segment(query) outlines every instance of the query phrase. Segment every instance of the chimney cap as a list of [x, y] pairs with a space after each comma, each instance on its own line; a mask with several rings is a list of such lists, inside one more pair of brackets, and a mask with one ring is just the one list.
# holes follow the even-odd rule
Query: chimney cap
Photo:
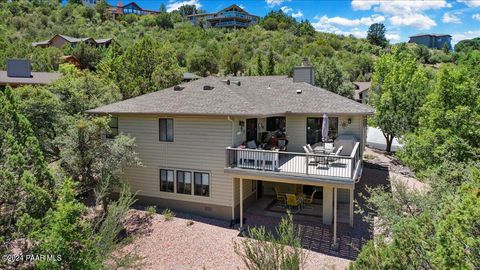
[[174, 91], [180, 91], [184, 89], [185, 88], [179, 85], [175, 85], [173, 88]]
[[237, 80], [235, 80], [233, 81], [230, 82], [239, 86], [241, 86], [241, 82]]
[[301, 66], [304, 67], [311, 67], [311, 63], [310, 65], [309, 61], [307, 57], [304, 57], [302, 60]]

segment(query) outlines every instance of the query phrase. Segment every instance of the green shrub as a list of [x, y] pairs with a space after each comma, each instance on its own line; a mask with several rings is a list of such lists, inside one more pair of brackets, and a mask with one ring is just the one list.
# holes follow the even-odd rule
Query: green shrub
[[175, 217], [175, 213], [171, 210], [167, 208], [168, 209], [165, 209], [162, 213], [162, 214], [164, 217], [165, 221], [169, 221], [173, 219]]
[[152, 215], [156, 214], [156, 206], [152, 205], [153, 206], [147, 206], [145, 209], [145, 210], [148, 214], [150, 216], [154, 216]]
[[234, 250], [242, 259], [248, 269], [252, 270], [275, 269], [289, 270], [302, 269], [306, 258], [306, 254], [301, 245], [301, 238], [298, 231], [294, 227], [292, 214], [288, 212], [286, 217], [283, 217], [276, 229], [275, 234], [266, 230], [263, 226], [258, 228], [254, 227], [248, 229], [248, 233], [249, 237], [244, 240], [240, 243], [234, 243]]

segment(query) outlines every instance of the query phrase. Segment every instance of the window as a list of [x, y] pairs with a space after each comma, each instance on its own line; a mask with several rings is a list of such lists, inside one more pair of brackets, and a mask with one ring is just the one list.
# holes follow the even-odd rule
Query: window
[[174, 171], [172, 170], [160, 169], [160, 191], [169, 192], [174, 192]]
[[194, 172], [194, 193], [195, 195], [204, 196], [209, 196], [209, 174], [207, 173]]
[[[321, 118], [307, 118], [307, 143], [312, 145], [319, 142], [322, 142], [322, 131], [323, 117], [319, 117]], [[329, 117], [329, 124], [328, 141], [331, 142], [337, 137], [338, 133], [338, 118], [336, 117]]]
[[267, 131], [276, 131], [280, 130], [281, 131], [285, 131], [286, 122], [286, 118], [284, 117], [268, 117], [267, 120]]
[[159, 140], [161, 141], [172, 142], [174, 141], [173, 124], [173, 119], [165, 118], [163, 119], [159, 119]]
[[119, 133], [118, 126], [118, 117], [111, 117], [110, 120], [109, 124], [110, 132], [106, 134], [106, 137], [110, 139], [114, 139], [118, 134]]
[[192, 188], [192, 173], [187, 171], [177, 171], [177, 193], [186, 194], [191, 194]]

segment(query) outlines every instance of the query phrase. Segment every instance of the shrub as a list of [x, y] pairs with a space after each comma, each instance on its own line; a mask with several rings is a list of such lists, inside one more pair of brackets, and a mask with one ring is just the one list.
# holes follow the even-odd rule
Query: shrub
[[168, 209], [165, 209], [162, 213], [162, 214], [164, 217], [165, 221], [169, 221], [173, 219], [175, 217], [175, 213], [171, 210], [167, 208]]
[[156, 206], [152, 205], [153, 206], [147, 206], [145, 209], [145, 210], [148, 214], [150, 216], [154, 216], [152, 215], [156, 214]]
[[286, 217], [283, 217], [276, 229], [276, 235], [268, 231], [263, 226], [258, 228], [254, 227], [248, 229], [248, 234], [251, 238], [247, 238], [240, 243], [234, 243], [234, 249], [237, 254], [241, 256], [243, 261], [249, 270], [277, 269], [302, 269], [306, 258], [306, 254], [302, 248], [300, 235], [295, 229], [293, 222], [293, 216], [289, 211]]

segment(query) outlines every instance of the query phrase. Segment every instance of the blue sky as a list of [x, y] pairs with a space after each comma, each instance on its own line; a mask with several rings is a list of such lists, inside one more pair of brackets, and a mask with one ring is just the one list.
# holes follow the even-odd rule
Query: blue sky
[[[137, 0], [136, 3], [146, 9], [158, 10], [162, 2], [171, 10], [183, 4], [193, 4], [209, 12], [213, 12], [232, 4], [238, 4], [252, 14], [263, 16], [271, 10], [281, 9], [300, 20], [307, 18], [318, 31], [329, 32], [346, 35], [351, 34], [358, 37], [365, 37], [367, 28], [371, 23], [378, 22], [384, 23], [387, 28], [387, 37], [393, 43], [407, 41], [410, 35], [421, 33], [443, 33], [452, 34], [454, 44], [462, 39], [480, 37], [480, 0], [432, 0], [428, 1], [412, 0], [389, 1], [367, 0], [317, 0], [239, 0], [235, 1], [205, 0]], [[109, 0], [110, 4], [117, 5], [117, 0]], [[123, 4], [130, 2], [123, 0]]]

